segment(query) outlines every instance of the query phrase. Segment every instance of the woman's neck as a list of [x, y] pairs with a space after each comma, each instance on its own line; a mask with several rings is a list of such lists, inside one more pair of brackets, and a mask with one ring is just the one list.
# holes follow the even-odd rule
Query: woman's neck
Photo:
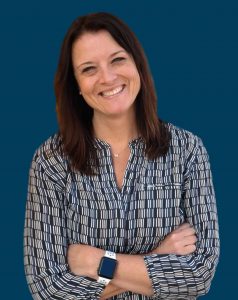
[[138, 137], [138, 133], [136, 123], [135, 116], [133, 113], [133, 117], [128, 118], [128, 116], [124, 116], [109, 118], [104, 118], [106, 117], [101, 118], [96, 116], [94, 116], [93, 121], [93, 125], [95, 137], [97, 138], [105, 141], [111, 145], [126, 145], [131, 140]]

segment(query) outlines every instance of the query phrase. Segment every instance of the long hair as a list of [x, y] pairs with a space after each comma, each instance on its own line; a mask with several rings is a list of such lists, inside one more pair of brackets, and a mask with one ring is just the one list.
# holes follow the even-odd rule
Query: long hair
[[170, 137], [167, 126], [157, 117], [157, 98], [153, 81], [146, 57], [142, 48], [137, 38], [127, 25], [118, 18], [108, 13], [101, 12], [79, 17], [72, 24], [65, 36], [62, 46], [57, 70], [54, 83], [56, 99], [56, 107], [59, 125], [60, 135], [62, 139], [63, 147], [64, 151], [69, 157], [73, 166], [82, 173], [88, 175], [94, 175], [99, 165], [95, 148], [92, 124], [93, 110], [84, 100], [79, 93], [79, 88], [74, 73], [72, 62], [72, 48], [74, 41], [87, 32], [97, 32], [101, 30], [106, 30], [121, 47], [125, 49], [133, 58], [139, 74], [141, 82], [141, 88], [135, 100], [137, 129], [145, 143], [145, 154], [150, 160], [166, 154], [168, 150]]

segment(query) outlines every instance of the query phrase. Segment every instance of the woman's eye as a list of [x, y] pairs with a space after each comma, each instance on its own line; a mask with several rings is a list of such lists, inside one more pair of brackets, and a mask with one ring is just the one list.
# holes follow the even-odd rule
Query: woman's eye
[[111, 61], [113, 62], [111, 63], [118, 62], [122, 61], [126, 59], [125, 57], [117, 57]]
[[96, 69], [94, 68], [96, 67], [90, 66], [85, 68], [82, 70], [82, 73], [88, 73]]

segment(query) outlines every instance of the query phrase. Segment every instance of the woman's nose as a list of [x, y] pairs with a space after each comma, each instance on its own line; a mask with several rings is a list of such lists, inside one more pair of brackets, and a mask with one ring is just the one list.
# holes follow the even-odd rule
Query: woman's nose
[[99, 74], [100, 78], [99, 76], [100, 83], [109, 83], [115, 80], [117, 76], [114, 71], [110, 68], [108, 67], [104, 67], [103, 69], [102, 67]]

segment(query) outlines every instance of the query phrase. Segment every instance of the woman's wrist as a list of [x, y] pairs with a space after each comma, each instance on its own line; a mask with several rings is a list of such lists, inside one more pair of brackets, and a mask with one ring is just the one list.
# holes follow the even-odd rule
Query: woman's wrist
[[93, 254], [92, 252], [92, 257], [88, 257], [89, 274], [87, 275], [91, 278], [98, 280], [98, 270], [100, 262], [105, 253], [105, 251], [101, 249], [97, 248], [94, 248]]
[[67, 256], [69, 267], [72, 273], [79, 276], [84, 276], [97, 280], [98, 276], [97, 272], [100, 261], [105, 252], [104, 250], [94, 247], [88, 245], [76, 244], [72, 244], [74, 245], [69, 245], [68, 250]]

